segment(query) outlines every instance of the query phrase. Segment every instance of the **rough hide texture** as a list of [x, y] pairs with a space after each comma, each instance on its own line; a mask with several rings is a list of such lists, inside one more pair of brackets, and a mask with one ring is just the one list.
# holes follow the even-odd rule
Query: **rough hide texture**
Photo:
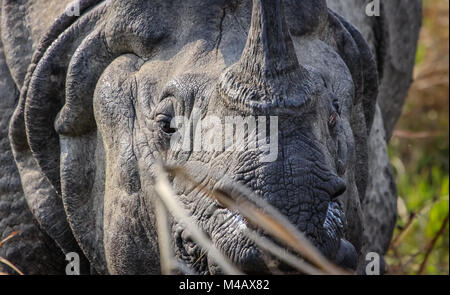
[[[410, 85], [421, 16], [421, 0], [382, 1], [381, 17], [366, 17], [365, 8], [370, 1], [357, 0], [303, 1], [241, 0], [129, 0], [82, 0], [73, 2], [81, 9], [79, 17], [63, 12], [70, 1], [2, 0], [0, 59], [0, 237], [6, 237], [13, 229], [21, 230], [21, 235], [0, 249], [0, 255], [12, 261], [28, 273], [55, 273], [62, 270], [64, 253], [76, 252], [82, 255], [84, 273], [91, 266], [92, 272], [103, 274], [154, 274], [160, 271], [154, 208], [154, 166], [159, 159], [188, 168], [199, 182], [213, 190], [229, 186], [231, 180], [244, 184], [280, 211], [314, 243], [329, 259], [342, 266], [363, 271], [366, 252], [386, 253], [396, 218], [396, 190], [386, 148]], [[239, 150], [239, 141], [226, 147], [237, 149], [233, 152], [221, 150], [180, 151], [173, 148], [181, 145], [176, 136], [182, 128], [169, 124], [178, 115], [196, 122], [198, 118], [218, 118], [219, 122], [227, 116], [276, 116], [278, 120], [278, 149], [272, 162], [261, 162], [262, 150]], [[261, 252], [242, 232], [248, 226], [242, 218], [213, 202], [204, 194], [175, 177], [171, 180], [179, 199], [216, 246], [245, 272], [267, 273]], [[201, 274], [220, 274], [222, 270], [192, 241], [183, 225], [172, 220], [171, 225], [176, 256]], [[248, 124], [247, 131], [236, 129], [236, 137], [246, 137], [248, 147], [255, 141], [256, 127]]]
[[[14, 81], [6, 62], [4, 48], [0, 43], [0, 240], [4, 239], [15, 231], [20, 231], [17, 236], [0, 249], [0, 257], [4, 257], [16, 264], [20, 270], [27, 274], [61, 274], [64, 270], [64, 256], [53, 240], [40, 228], [27, 205], [16, 165], [14, 161], [8, 137], [8, 130], [9, 122], [19, 99], [19, 88], [24, 77], [24, 73], [19, 73], [16, 77], [17, 85]], [[22, 42], [20, 47], [11, 50], [17, 52], [17, 57], [22, 69], [25, 70], [30, 59], [32, 43], [28, 42], [28, 32], [18, 28], [22, 23], [16, 20], [18, 26], [6, 28], [7, 33], [3, 34], [11, 37], [15, 33], [15, 38], [21, 38]], [[4, 265], [0, 265], [0, 272], [15, 273]], [[23, 17], [24, 14], [17, 13], [18, 18]], [[2, 26], [0, 31], [2, 34], [6, 27]], [[31, 46], [28, 52], [26, 45]], [[0, 13], [2, 15], [2, 7]]]

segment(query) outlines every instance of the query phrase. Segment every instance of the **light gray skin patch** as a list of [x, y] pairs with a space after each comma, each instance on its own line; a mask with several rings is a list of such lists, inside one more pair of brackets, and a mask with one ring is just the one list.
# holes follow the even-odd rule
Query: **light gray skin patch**
[[[72, 17], [62, 14], [39, 43], [37, 36], [44, 30], [34, 26], [22, 39], [9, 34], [4, 36], [8, 68], [21, 96], [11, 121], [10, 140], [28, 205], [41, 226], [64, 252], [77, 251], [86, 255], [94, 272], [104, 274], [144, 274], [159, 273], [159, 257], [153, 205], [154, 166], [156, 159], [187, 167], [198, 181], [216, 190], [229, 186], [228, 178], [242, 183], [277, 208], [329, 258], [343, 267], [362, 269], [365, 251], [376, 251], [383, 254], [390, 239], [395, 219], [395, 189], [386, 152], [386, 140], [392, 127], [392, 119], [383, 106], [377, 112], [378, 70], [402, 80], [411, 73], [408, 59], [401, 75], [384, 65], [386, 52], [402, 51], [409, 56], [414, 50], [385, 40], [387, 35], [379, 34], [407, 21], [418, 23], [411, 15], [409, 20], [389, 13], [384, 23], [357, 16], [362, 3], [341, 1], [278, 1], [260, 0], [231, 1], [219, 0], [203, 1], [81, 0], [81, 17]], [[164, 119], [176, 116], [194, 117], [196, 108], [204, 116], [279, 116], [279, 147], [276, 162], [259, 163], [259, 151], [225, 152], [180, 152], [169, 148], [172, 131], [164, 128]], [[260, 251], [241, 233], [248, 226], [242, 218], [224, 209], [181, 179], [176, 177], [171, 179], [178, 196], [201, 228], [209, 235], [215, 245], [247, 273], [262, 273], [267, 271]], [[174, 221], [172, 227], [176, 255], [201, 274], [214, 274], [222, 272], [189, 237], [189, 231]], [[41, 1], [15, 2], [3, 0], [9, 11], [1, 23], [13, 22], [13, 10], [33, 17]], [[15, 53], [17, 44], [22, 44], [28, 51]], [[344, 17], [340, 17], [327, 8], [327, 3]], [[395, 109], [402, 98], [400, 92], [395, 100]], [[414, 29], [410, 40], [417, 40]], [[24, 24], [17, 20], [19, 32]], [[352, 25], [357, 25], [362, 35]]]

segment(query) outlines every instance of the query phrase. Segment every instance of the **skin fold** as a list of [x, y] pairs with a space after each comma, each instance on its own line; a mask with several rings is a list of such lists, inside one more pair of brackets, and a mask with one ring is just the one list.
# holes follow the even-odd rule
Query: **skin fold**
[[[14, 173], [23, 190], [16, 198], [23, 197], [38, 225], [33, 229], [65, 253], [76, 252], [82, 256], [83, 271], [101, 274], [159, 274], [160, 268], [154, 201], [157, 196], [154, 189], [157, 164], [161, 162], [185, 168], [198, 183], [212, 190], [231, 188], [234, 182], [244, 185], [287, 217], [329, 259], [342, 267], [363, 272], [366, 252], [384, 254], [391, 238], [396, 216], [396, 191], [385, 147], [398, 112], [387, 108], [400, 108], [408, 87], [401, 83], [390, 105], [387, 100], [393, 86], [383, 78], [395, 76], [399, 81], [410, 80], [412, 68], [391, 70], [392, 50], [403, 50], [405, 55], [414, 55], [416, 45], [394, 48], [388, 31], [409, 21], [415, 25], [419, 21], [420, 9], [409, 11], [410, 17], [400, 21], [388, 12], [382, 21], [356, 16], [364, 1], [291, 1], [251, 0], [165, 1], [160, 0], [100, 1], [90, 0], [73, 2], [80, 7], [80, 15], [70, 15], [60, 9], [55, 22], [39, 30], [23, 31], [22, 23], [14, 17], [20, 11], [32, 17], [42, 0], [17, 2], [2, 0], [2, 42], [5, 53], [4, 64], [0, 61], [1, 79], [13, 86], [0, 92], [3, 97], [15, 97], [2, 112], [10, 111], [9, 141], [17, 169]], [[254, 227], [238, 214], [226, 209], [180, 177], [169, 177], [177, 198], [217, 248], [245, 273], [268, 273], [264, 253], [245, 237], [244, 230]], [[171, 218], [170, 225], [175, 255], [199, 274], [221, 274], [223, 270], [193, 241], [186, 227]], [[245, 123], [232, 131], [232, 137], [245, 139], [226, 143], [226, 136], [212, 127], [211, 118], [221, 127], [230, 118], [255, 118], [256, 125]], [[270, 161], [262, 161], [268, 152], [257, 148], [273, 140], [277, 142]], [[4, 30], [16, 22], [16, 33], [21, 32], [24, 40]], [[6, 235], [13, 227], [0, 223], [0, 234]], [[262, 140], [259, 136], [263, 127], [275, 125], [276, 129], [268, 129]], [[211, 140], [226, 144], [218, 149], [210, 148]], [[186, 119], [184, 126], [174, 123], [175, 118]], [[0, 205], [0, 217], [10, 213]], [[20, 52], [16, 48], [25, 43], [29, 48]], [[411, 30], [411, 39], [417, 40], [417, 31]], [[280, 270], [289, 273], [291, 269], [280, 264]], [[33, 269], [31, 273], [46, 273], [44, 269]], [[17, 224], [29, 222], [18, 218]], [[27, 56], [19, 62], [19, 54]], [[420, 7], [419, 0], [412, 7]]]

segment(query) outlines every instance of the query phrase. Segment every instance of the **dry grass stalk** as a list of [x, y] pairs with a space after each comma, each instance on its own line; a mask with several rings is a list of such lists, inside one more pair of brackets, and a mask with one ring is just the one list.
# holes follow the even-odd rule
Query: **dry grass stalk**
[[[2, 263], [6, 265], [12, 269], [16, 272], [21, 275], [23, 275], [23, 273], [15, 266], [9, 261], [7, 259], [0, 257], [0, 263]], [[14, 237], [19, 233], [18, 231], [14, 231], [7, 237], [4, 240], [0, 241], [0, 247], [2, 247], [6, 242]], [[0, 275], [7, 275], [6, 273], [0, 272]]]
[[278, 258], [282, 261], [304, 274], [311, 275], [322, 275], [325, 274], [315, 267], [303, 260], [292, 254], [285, 249], [279, 246], [270, 240], [259, 235], [255, 232], [250, 230], [245, 233], [258, 247], [267, 252]]
[[165, 172], [161, 169], [157, 176], [155, 188], [156, 191], [161, 200], [172, 215], [176, 219], [186, 227], [189, 231], [193, 240], [207, 252], [221, 268], [226, 274], [235, 275], [244, 274], [230, 262], [228, 258], [221, 253], [212, 243], [209, 239], [190, 217], [188, 213], [179, 202], [168, 180]]
[[4, 239], [5, 240], [0, 241], [0, 247], [2, 247], [6, 242], [14, 237], [20, 232], [17, 231], [13, 231], [15, 232], [12, 232], [9, 236]]
[[160, 253], [161, 271], [162, 275], [171, 275], [176, 274], [178, 269], [177, 264], [172, 246], [171, 233], [170, 228], [169, 219], [166, 208], [160, 199], [156, 197], [155, 201], [155, 207], [157, 228], [159, 248]]
[[394, 239], [391, 244], [389, 248], [389, 250], [395, 250], [399, 246], [401, 242], [407, 235], [410, 231], [414, 222], [416, 219], [417, 215], [412, 213], [407, 223], [403, 229]]
[[424, 217], [424, 215], [428, 213], [432, 208], [439, 200], [436, 200], [422, 208], [418, 213], [416, 213], [412, 212], [408, 221], [401, 231], [396, 236], [391, 243], [389, 250], [396, 252], [397, 248], [401, 245], [402, 241], [411, 233], [413, 226], [419, 219]]
[[[197, 188], [201, 190], [224, 206], [230, 210], [238, 212], [251, 223], [261, 228], [274, 237], [279, 241], [292, 249], [300, 255], [316, 265], [326, 274], [341, 275], [348, 273], [328, 261], [312, 244], [304, 235], [300, 232], [277, 210], [269, 204], [256, 196], [245, 187], [233, 181], [233, 188], [225, 191], [224, 189], [212, 191], [205, 186], [195, 181], [184, 168], [165, 167], [169, 173], [180, 176], [196, 185]], [[234, 193], [237, 189], [239, 193]]]
[[24, 275], [20, 270], [9, 261], [7, 259], [0, 257], [0, 263], [2, 263], [6, 265], [12, 269], [20, 275]]
[[424, 259], [419, 269], [418, 274], [421, 275], [424, 273], [428, 262], [429, 257], [435, 246], [438, 240], [444, 233], [449, 221], [449, 215], [448, 213], [442, 224], [438, 232], [431, 242], [427, 245]]

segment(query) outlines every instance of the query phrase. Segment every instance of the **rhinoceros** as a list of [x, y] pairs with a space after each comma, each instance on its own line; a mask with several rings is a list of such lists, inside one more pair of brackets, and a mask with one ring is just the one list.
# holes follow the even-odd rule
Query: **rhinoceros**
[[[0, 241], [16, 230], [20, 233], [0, 247], [0, 254], [27, 274], [63, 274], [66, 268], [65, 253], [78, 253], [83, 273], [106, 274], [157, 274], [161, 272], [155, 205], [155, 180], [159, 163], [184, 168], [203, 186], [216, 191], [233, 182], [244, 186], [277, 210], [332, 263], [364, 273], [368, 253], [386, 254], [396, 221], [397, 203], [396, 186], [386, 149], [411, 84], [421, 17], [421, 0], [81, 0], [1, 0], [0, 90]], [[168, 179], [180, 204], [217, 249], [244, 273], [269, 273], [264, 252], [243, 233], [250, 226], [247, 219], [226, 208], [180, 177], [171, 175]], [[176, 258], [198, 274], [219, 274], [224, 271], [192, 238], [185, 224], [170, 218], [170, 234]], [[204, 136], [198, 148], [191, 148], [196, 137], [180, 136], [180, 130], [188, 130], [187, 135], [199, 134], [193, 123], [213, 117], [221, 123], [227, 118], [241, 118], [245, 123], [231, 131], [231, 139], [242, 136], [246, 141], [228, 141], [217, 128], [208, 140], [223, 143], [209, 148]], [[176, 118], [185, 118], [193, 124], [188, 128], [173, 123]], [[256, 129], [266, 131], [266, 137], [255, 138]], [[271, 139], [272, 149], [248, 148], [268, 144]], [[187, 148], [180, 148], [180, 139], [187, 139]]]

